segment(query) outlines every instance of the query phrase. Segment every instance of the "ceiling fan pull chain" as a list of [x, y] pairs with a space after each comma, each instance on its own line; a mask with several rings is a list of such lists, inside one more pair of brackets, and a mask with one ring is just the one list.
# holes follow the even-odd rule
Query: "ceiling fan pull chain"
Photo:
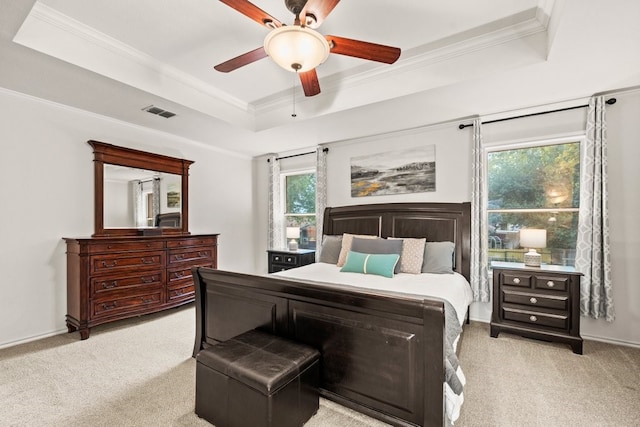
[[295, 100], [296, 102], [295, 91], [295, 87], [296, 81], [298, 78], [298, 70], [297, 68], [294, 74], [294, 78], [292, 86], [293, 109], [291, 116], [292, 117], [294, 118], [297, 117], [296, 110], [296, 105]]

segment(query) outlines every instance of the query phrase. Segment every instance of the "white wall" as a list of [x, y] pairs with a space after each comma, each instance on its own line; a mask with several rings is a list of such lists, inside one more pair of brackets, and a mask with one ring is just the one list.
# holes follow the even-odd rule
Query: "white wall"
[[[457, 120], [448, 123], [379, 135], [329, 143], [327, 206], [395, 202], [461, 202], [470, 200], [472, 128], [459, 130], [457, 125], [471, 120]], [[640, 91], [613, 94], [619, 102], [607, 108], [609, 143], [610, 208], [612, 264], [612, 274], [617, 318], [613, 323], [585, 318], [581, 319], [581, 334], [588, 338], [640, 345], [640, 287], [633, 278], [640, 277], [640, 227], [636, 226], [640, 204], [637, 187], [640, 182], [640, 169], [637, 165], [640, 158], [640, 129], [637, 125], [637, 119], [640, 115]], [[431, 144], [436, 146], [436, 192], [405, 195], [362, 197], [350, 197], [350, 158], [364, 155], [388, 152]], [[486, 143], [500, 143], [536, 139], [545, 139], [567, 135], [584, 134], [586, 119], [586, 108], [483, 125], [483, 138]], [[266, 161], [255, 161], [256, 200], [263, 206], [267, 206], [266, 187]], [[484, 117], [482, 121], [584, 104], [589, 100], [584, 99]], [[473, 303], [470, 314], [472, 319], [489, 322], [491, 314], [491, 305], [487, 303]], [[259, 234], [265, 237], [258, 245], [263, 245], [261, 256], [266, 261], [266, 212], [264, 217], [256, 216], [260, 229]], [[266, 272], [266, 263], [262, 268]]]
[[251, 159], [212, 150], [196, 143], [35, 99], [0, 89], [0, 181], [2, 188], [0, 215], [0, 269], [3, 273], [0, 283], [0, 347], [66, 330], [66, 266], [65, 245], [61, 237], [89, 237], [93, 232], [93, 151], [86, 141], [91, 139], [196, 161], [190, 169], [190, 232], [195, 233], [220, 233], [219, 268], [254, 272], [253, 259], [247, 256], [247, 247], [253, 247], [252, 194]]

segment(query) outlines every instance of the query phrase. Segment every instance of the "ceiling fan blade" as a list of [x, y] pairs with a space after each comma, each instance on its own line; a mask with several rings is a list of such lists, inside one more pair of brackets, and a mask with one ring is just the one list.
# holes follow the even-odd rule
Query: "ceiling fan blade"
[[263, 47], [259, 47], [259, 48], [241, 55], [217, 65], [213, 68], [218, 71], [223, 72], [229, 72], [239, 68], [246, 65], [267, 57], [267, 54]]
[[220, 1], [253, 20], [264, 26], [271, 28], [281, 27], [282, 23], [252, 3], [246, 0], [220, 0]]
[[356, 40], [334, 36], [325, 36], [331, 47], [331, 53], [333, 53], [360, 58], [390, 64], [394, 63], [399, 57], [402, 49], [394, 47]]
[[339, 2], [341, 0], [308, 0], [299, 16], [304, 23], [304, 17], [310, 14], [315, 17], [315, 25], [309, 25], [313, 28], [319, 27], [326, 18], [329, 15]]
[[320, 93], [320, 86], [315, 68], [305, 72], [299, 73], [300, 78], [301, 82], [306, 97], [308, 97], [316, 95]]

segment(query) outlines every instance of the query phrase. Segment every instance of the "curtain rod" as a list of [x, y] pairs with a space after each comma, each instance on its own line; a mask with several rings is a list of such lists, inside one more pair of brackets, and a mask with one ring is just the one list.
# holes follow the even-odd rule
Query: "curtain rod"
[[[589, 105], [581, 105], [559, 109], [546, 111], [510, 117], [483, 122], [480, 124], [488, 124], [505, 121], [522, 118], [552, 113], [559, 112], [581, 108], [585, 108]], [[616, 103], [616, 98], [611, 98], [606, 101], [607, 105], [612, 105]], [[460, 129], [473, 126], [473, 122], [468, 124], [461, 124], [457, 127]]]
[[[285, 156], [280, 157], [276, 157], [275, 160], [279, 160], [284, 159], [296, 157], [306, 155], [314, 154], [317, 152], [315, 151], [312, 151], [308, 152], [301, 153]], [[325, 147], [321, 150], [325, 153], [329, 152], [329, 148]], [[270, 160], [271, 159], [267, 159], [268, 163]]]

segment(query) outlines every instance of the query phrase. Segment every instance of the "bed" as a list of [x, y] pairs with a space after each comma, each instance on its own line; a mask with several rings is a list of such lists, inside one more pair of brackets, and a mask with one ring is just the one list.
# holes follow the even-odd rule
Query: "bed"
[[[343, 405], [391, 424], [401, 426], [435, 426], [448, 424], [451, 410], [446, 392], [452, 376], [451, 351], [459, 340], [450, 336], [451, 324], [462, 325], [471, 297], [465, 297], [466, 302], [457, 308], [441, 297], [427, 297], [411, 290], [407, 292], [381, 288], [380, 282], [399, 283], [410, 275], [400, 273], [389, 279], [366, 274], [340, 273], [335, 265], [317, 263], [310, 266], [270, 275], [252, 275], [206, 268], [193, 268], [193, 274], [196, 291], [196, 333], [193, 356], [202, 349], [252, 329], [258, 328], [314, 346], [322, 352], [320, 395]], [[346, 233], [357, 235], [371, 235], [386, 238], [426, 238], [430, 242], [454, 242], [452, 269], [456, 272], [450, 275], [433, 275], [435, 280], [450, 276], [468, 285], [470, 265], [470, 203], [387, 203], [326, 208], [322, 232], [328, 236], [340, 236]], [[358, 276], [360, 283], [357, 287], [336, 280], [324, 281], [333, 274]], [[453, 373], [460, 374], [455, 365]]]

